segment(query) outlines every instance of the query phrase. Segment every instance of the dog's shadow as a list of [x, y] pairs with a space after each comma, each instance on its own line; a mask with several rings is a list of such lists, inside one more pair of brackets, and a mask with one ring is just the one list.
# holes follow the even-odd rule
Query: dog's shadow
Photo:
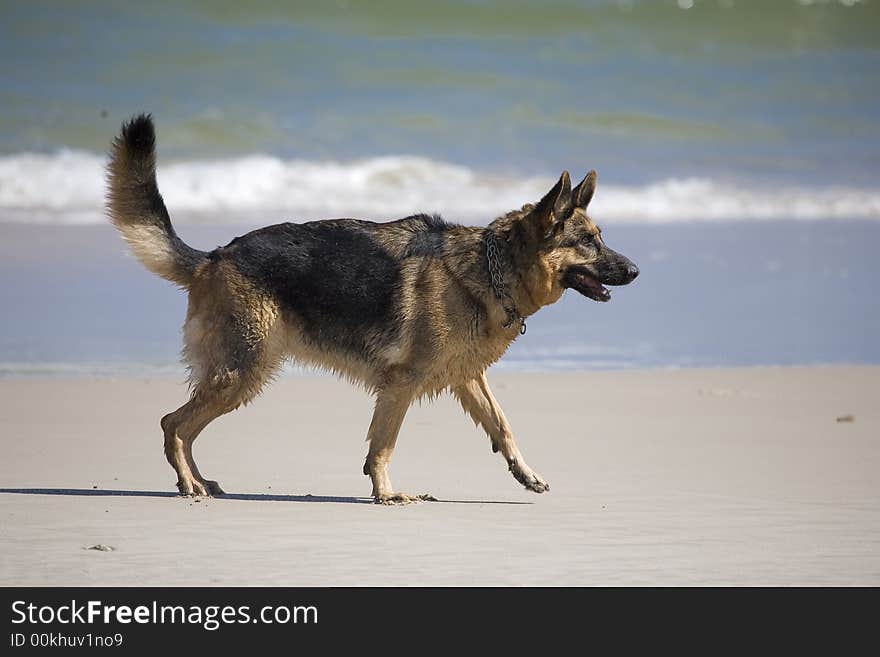
[[[113, 489], [37, 488], [0, 488], [0, 493], [7, 494], [112, 497], [131, 497], [184, 498], [177, 493], [165, 491], [117, 490]], [[233, 493], [227, 493], [211, 498], [218, 500], [273, 502], [343, 503], [350, 504], [375, 504], [372, 497], [333, 496], [308, 494], [299, 495]], [[529, 505], [533, 502], [521, 501], [483, 500], [444, 500], [438, 499], [432, 501], [437, 503], [472, 504]]]

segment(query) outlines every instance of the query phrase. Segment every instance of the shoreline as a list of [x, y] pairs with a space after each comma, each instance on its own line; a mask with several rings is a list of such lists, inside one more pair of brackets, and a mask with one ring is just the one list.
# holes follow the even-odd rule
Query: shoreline
[[[509, 418], [526, 461], [552, 484], [550, 493], [533, 495], [516, 484], [486, 438], [447, 396], [410, 408], [389, 471], [398, 491], [433, 494], [444, 502], [389, 508], [368, 504], [369, 482], [361, 473], [372, 398], [354, 386], [331, 377], [286, 377], [274, 383], [253, 403], [213, 422], [196, 444], [195, 454], [205, 475], [217, 478], [231, 496], [198, 501], [175, 496], [174, 477], [163, 456], [159, 418], [186, 400], [185, 384], [165, 379], [0, 381], [0, 440], [6, 457], [0, 467], [0, 585], [250, 585], [335, 586], [354, 585], [876, 585], [880, 584], [879, 435], [880, 366], [661, 370], [532, 374], [490, 373], [492, 388]], [[112, 553], [86, 549], [97, 544], [113, 546]]]
[[[614, 291], [612, 302], [599, 305], [569, 290], [558, 302], [529, 318], [527, 333], [513, 344], [496, 369], [624, 369], [661, 367], [783, 365], [822, 363], [880, 363], [880, 344], [873, 338], [880, 328], [880, 307], [867, 303], [880, 270], [869, 246], [880, 240], [880, 223], [838, 223], [830, 233], [822, 223], [778, 223], [743, 228], [735, 225], [607, 227], [608, 243], [642, 267], [644, 274], [631, 285]], [[111, 225], [90, 227], [0, 228], [0, 277], [8, 283], [0, 288], [0, 307], [5, 308], [7, 320], [0, 346], [0, 363], [179, 363], [182, 325], [186, 311], [186, 295], [146, 271], [130, 254]], [[191, 246], [207, 250], [228, 242], [235, 232], [223, 227], [181, 226], [179, 233]]]
[[[182, 383], [186, 381], [186, 369], [183, 364], [167, 363], [148, 364], [121, 362], [93, 363], [0, 363], [0, 383], [69, 381], [144, 380], [153, 380]], [[845, 363], [823, 362], [797, 364], [753, 364], [736, 366], [714, 365], [668, 365], [624, 367], [602, 366], [580, 368], [574, 367], [541, 367], [541, 361], [508, 360], [502, 359], [487, 370], [487, 376], [523, 376], [538, 375], [571, 376], [620, 373], [645, 374], [671, 372], [783, 370], [846, 369], [878, 368], [880, 363], [864, 362]], [[281, 369], [272, 381], [291, 378], [327, 378], [345, 382], [344, 378], [330, 371], [291, 363]]]

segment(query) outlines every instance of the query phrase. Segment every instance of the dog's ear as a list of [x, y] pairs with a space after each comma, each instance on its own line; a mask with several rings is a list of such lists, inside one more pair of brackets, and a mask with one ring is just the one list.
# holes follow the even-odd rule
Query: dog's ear
[[597, 175], [595, 170], [590, 170], [583, 180], [577, 186], [572, 193], [572, 197], [574, 206], [582, 209], [586, 209], [592, 198], [596, 187]]
[[541, 200], [534, 208], [529, 215], [542, 235], [550, 235], [554, 226], [564, 222], [573, 212], [570, 177], [568, 171], [563, 171], [558, 182]]

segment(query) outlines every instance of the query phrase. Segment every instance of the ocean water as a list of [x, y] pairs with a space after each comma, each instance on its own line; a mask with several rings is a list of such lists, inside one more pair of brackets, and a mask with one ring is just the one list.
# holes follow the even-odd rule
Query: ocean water
[[877, 348], [880, 202], [880, 3], [875, 0], [617, 0], [522, 2], [501, 0], [248, 3], [213, 1], [132, 3], [36, 1], [0, 4], [0, 300], [7, 311], [0, 329], [0, 375], [83, 373], [174, 372], [182, 300], [124, 258], [102, 215], [104, 153], [123, 119], [148, 110], [157, 121], [160, 187], [179, 231], [208, 249], [257, 224], [346, 216], [385, 220], [420, 211], [439, 212], [452, 221], [485, 224], [500, 213], [540, 197], [564, 168], [578, 178], [594, 167], [601, 181], [591, 211], [614, 245], [638, 262], [644, 273], [632, 288], [618, 290], [611, 305], [599, 307], [572, 294], [536, 318], [501, 366], [525, 369], [880, 362]]

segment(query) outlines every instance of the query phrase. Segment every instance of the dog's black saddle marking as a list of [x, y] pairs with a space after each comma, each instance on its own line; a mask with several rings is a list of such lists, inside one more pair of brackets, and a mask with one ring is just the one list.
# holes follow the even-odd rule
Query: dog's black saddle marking
[[395, 299], [400, 280], [400, 264], [374, 238], [378, 225], [370, 222], [345, 219], [301, 224], [288, 223], [267, 227], [237, 238], [222, 250], [242, 274], [277, 299], [284, 311], [294, 313], [311, 339], [364, 353], [367, 346], [365, 329], [379, 327], [385, 331], [395, 326]]

